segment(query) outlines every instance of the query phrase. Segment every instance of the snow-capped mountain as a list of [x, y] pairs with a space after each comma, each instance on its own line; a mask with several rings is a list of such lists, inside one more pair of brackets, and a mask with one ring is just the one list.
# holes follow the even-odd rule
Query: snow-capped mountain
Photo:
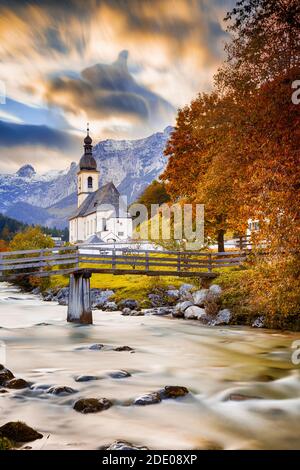
[[[73, 162], [68, 170], [60, 171], [52, 171], [42, 175], [38, 175], [30, 164], [22, 166], [15, 174], [0, 175], [0, 212], [27, 223], [55, 226], [62, 228], [66, 226], [68, 217], [76, 205], [76, 174], [78, 170], [78, 164]], [[166, 157], [162, 154], [173, 127], [168, 127], [162, 132], [156, 133], [144, 139], [132, 140], [116, 140], [110, 139], [102, 141], [95, 145], [93, 151], [100, 174], [100, 186], [112, 180], [122, 195], [126, 195], [129, 203], [134, 201], [147, 185], [160, 175], [166, 164]], [[78, 154], [78, 163], [81, 156]]]

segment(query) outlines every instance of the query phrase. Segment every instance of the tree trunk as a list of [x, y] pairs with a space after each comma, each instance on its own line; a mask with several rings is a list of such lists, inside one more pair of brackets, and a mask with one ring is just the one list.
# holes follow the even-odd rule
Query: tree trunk
[[217, 234], [218, 250], [218, 252], [225, 252], [224, 237], [224, 230], [219, 230]]

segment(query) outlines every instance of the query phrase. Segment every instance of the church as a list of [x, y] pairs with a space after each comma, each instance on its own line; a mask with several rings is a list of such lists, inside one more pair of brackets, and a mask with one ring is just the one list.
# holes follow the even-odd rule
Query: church
[[121, 196], [115, 185], [111, 182], [99, 187], [99, 177], [100, 173], [97, 168], [97, 164], [93, 154], [92, 139], [87, 128], [87, 135], [84, 140], [84, 153], [79, 162], [79, 169], [77, 173], [77, 196], [78, 206], [76, 211], [69, 219], [69, 229], [70, 235], [69, 239], [71, 243], [111, 243], [129, 241], [132, 236], [132, 219], [127, 209], [127, 205]]

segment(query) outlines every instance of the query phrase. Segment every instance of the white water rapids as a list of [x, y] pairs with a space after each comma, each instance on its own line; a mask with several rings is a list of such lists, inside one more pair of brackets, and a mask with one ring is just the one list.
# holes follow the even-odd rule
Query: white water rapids
[[[14, 374], [34, 384], [35, 389], [12, 390], [0, 395], [0, 425], [10, 421], [20, 420], [42, 433], [44, 438], [29, 444], [35, 449], [96, 449], [117, 439], [122, 439], [154, 449], [200, 449], [213, 448], [236, 449], [300, 449], [300, 368], [291, 362], [293, 340], [300, 339], [300, 334], [238, 327], [214, 328], [201, 326], [198, 322], [153, 316], [135, 317], [122, 316], [119, 312], [93, 311], [94, 326], [77, 326], [66, 323], [66, 308], [51, 302], [47, 303], [32, 295], [20, 293], [15, 287], [2, 283], [0, 289], [0, 355], [6, 350], [6, 365]], [[167, 385], [179, 385], [187, 387], [191, 392], [184, 397], [147, 406], [125, 406], [125, 403], [145, 393], [158, 390]], [[114, 407], [96, 414], [80, 414], [73, 409], [74, 402], [80, 397], [113, 399]], [[44, 386], [61, 385], [69, 386], [79, 391], [74, 395], [58, 396], [47, 393], [36, 384]], [[109, 376], [109, 371], [126, 370], [132, 375], [128, 378], [114, 379]], [[95, 375], [100, 379], [87, 382], [74, 382], [77, 375]], [[232, 394], [241, 394], [254, 398], [241, 401], [225, 400]], [[113, 348], [126, 345], [134, 348], [135, 352], [116, 352]], [[101, 342], [106, 347], [101, 350], [89, 350], [90, 345]]]

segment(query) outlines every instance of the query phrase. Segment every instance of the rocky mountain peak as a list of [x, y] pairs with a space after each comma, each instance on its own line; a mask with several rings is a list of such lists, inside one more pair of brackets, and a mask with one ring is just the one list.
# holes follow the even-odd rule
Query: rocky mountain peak
[[32, 178], [36, 173], [36, 172], [32, 165], [28, 164], [24, 165], [16, 172], [16, 174], [17, 176], [25, 178]]

